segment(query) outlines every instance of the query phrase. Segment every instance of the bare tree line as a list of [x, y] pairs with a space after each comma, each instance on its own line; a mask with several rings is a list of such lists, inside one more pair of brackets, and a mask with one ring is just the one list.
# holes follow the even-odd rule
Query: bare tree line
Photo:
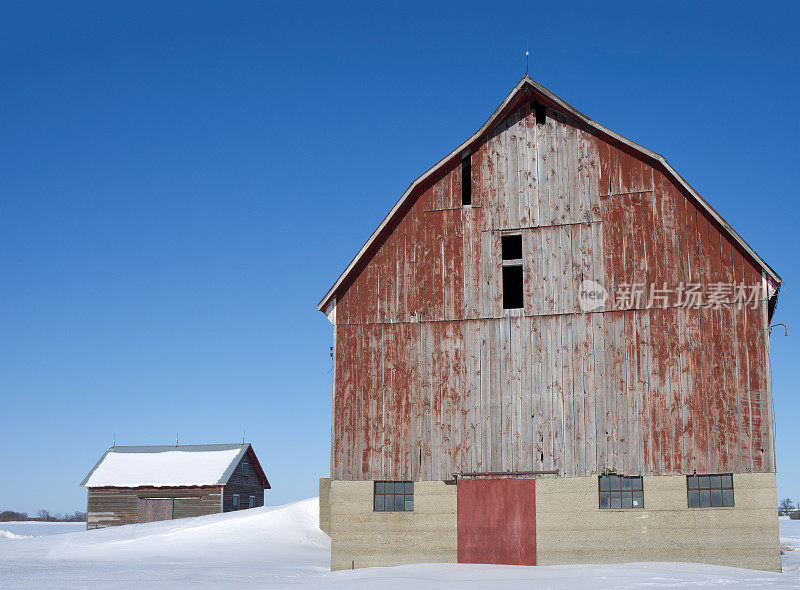
[[37, 516], [33, 517], [24, 512], [19, 512], [11, 510], [6, 510], [0, 511], [0, 522], [21, 521], [61, 522], [86, 522], [87, 513], [80, 511], [76, 511], [70, 514], [66, 514], [58, 513], [52, 514], [47, 510], [38, 510]]
[[792, 511], [796, 509], [800, 508], [800, 503], [792, 501], [790, 498], [787, 497], [779, 502], [779, 515], [787, 515]]

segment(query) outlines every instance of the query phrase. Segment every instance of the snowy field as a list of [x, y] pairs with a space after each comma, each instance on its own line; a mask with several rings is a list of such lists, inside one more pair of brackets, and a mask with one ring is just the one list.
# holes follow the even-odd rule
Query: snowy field
[[46, 523], [0, 523], [0, 551], [0, 588], [291, 588], [372, 589], [391, 590], [412, 588], [416, 590], [458, 588], [550, 589], [555, 590], [601, 588], [701, 588], [705, 589], [800, 588], [800, 521], [780, 520], [781, 536], [785, 550], [783, 567], [788, 573], [778, 574], [705, 565], [670, 563], [641, 563], [612, 565], [535, 567], [429, 564], [329, 572], [329, 538], [317, 528], [317, 498], [278, 507], [265, 507], [228, 514], [80, 532], [65, 532], [72, 524], [61, 525], [61, 530]]
[[11, 522], [0, 522], [0, 538], [4, 537], [8, 538], [36, 536], [47, 536], [57, 534], [78, 532], [86, 530], [86, 522], [61, 522], [13, 521]]

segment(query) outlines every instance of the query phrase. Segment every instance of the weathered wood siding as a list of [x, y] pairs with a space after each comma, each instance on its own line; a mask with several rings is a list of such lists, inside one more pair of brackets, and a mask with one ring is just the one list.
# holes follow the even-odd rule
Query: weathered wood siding
[[87, 488], [87, 529], [138, 523], [139, 498], [174, 498], [173, 518], [179, 518], [199, 516], [221, 512], [221, 486], [166, 488], [152, 487], [126, 488]]
[[[264, 490], [262, 481], [258, 476], [254, 468], [255, 458], [253, 453], [250, 450], [242, 459], [234, 471], [224, 488], [223, 493], [223, 511], [227, 511], [236, 510], [233, 505], [233, 494], [239, 494], [240, 498], [240, 504], [238, 509], [245, 509], [249, 507], [249, 495], [255, 496], [255, 507], [259, 507], [264, 505]], [[244, 462], [248, 464], [246, 475], [242, 475], [242, 463]]]
[[[736, 309], [730, 296], [712, 307], [683, 307], [668, 300], [648, 309], [643, 301], [615, 307], [613, 296], [626, 282], [676, 289], [688, 283], [763, 283], [759, 268], [696, 203], [665, 175], [657, 162], [644, 162], [628, 148], [605, 140], [580, 124], [549, 109], [546, 124], [537, 125], [528, 105], [524, 103], [472, 150], [472, 206], [461, 207], [461, 167], [457, 161], [425, 184], [336, 295], [334, 395], [331, 471], [333, 479], [448, 479], [457, 471], [554, 470], [579, 477], [609, 470], [633, 474], [774, 471], [774, 462], [765, 293], [760, 293], [756, 309]], [[523, 310], [502, 310], [500, 239], [509, 230], [523, 235], [525, 305]], [[584, 278], [602, 283], [613, 297], [591, 314], [581, 311], [576, 293]]]

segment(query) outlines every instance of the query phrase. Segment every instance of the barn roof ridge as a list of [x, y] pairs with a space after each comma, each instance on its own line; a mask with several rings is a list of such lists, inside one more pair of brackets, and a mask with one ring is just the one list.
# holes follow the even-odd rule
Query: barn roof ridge
[[107, 450], [110, 452], [132, 452], [139, 453], [156, 452], [177, 451], [192, 452], [213, 451], [232, 450], [238, 448], [247, 447], [251, 443], [222, 443], [220, 444], [182, 445], [113, 445]]
[[318, 304], [317, 309], [324, 313], [328, 313], [328, 304], [341, 286], [385, 229], [391, 222], [417, 187], [443, 167], [468, 150], [488, 132], [520, 92], [530, 87], [555, 105], [557, 110], [561, 110], [599, 132], [627, 146], [660, 164], [668, 175], [691, 195], [697, 202], [754, 260], [776, 283], [775, 295], [780, 288], [781, 278], [729, 224], [723, 219], [721, 215], [690, 186], [667, 161], [663, 156], [634, 142], [596, 122], [525, 74], [487, 120], [475, 133], [411, 183]]

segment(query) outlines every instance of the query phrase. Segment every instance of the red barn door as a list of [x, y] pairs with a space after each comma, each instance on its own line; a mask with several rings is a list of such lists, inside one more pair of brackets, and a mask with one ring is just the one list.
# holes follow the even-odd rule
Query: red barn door
[[535, 494], [535, 479], [459, 479], [457, 483], [457, 554], [459, 563], [507, 564], [516, 565], [536, 565]]

